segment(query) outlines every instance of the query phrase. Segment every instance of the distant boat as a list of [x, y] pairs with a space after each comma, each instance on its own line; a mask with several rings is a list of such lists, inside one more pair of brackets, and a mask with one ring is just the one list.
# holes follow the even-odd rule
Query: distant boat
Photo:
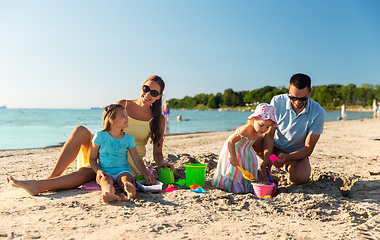
[[103, 109], [100, 107], [91, 107], [91, 109]]
[[0, 109], [4, 109], [8, 108], [4, 105], [5, 106], [0, 106]]

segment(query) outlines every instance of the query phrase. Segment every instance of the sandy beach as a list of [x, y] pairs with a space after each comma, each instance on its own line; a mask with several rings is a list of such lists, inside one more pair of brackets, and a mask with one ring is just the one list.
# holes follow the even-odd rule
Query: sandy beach
[[[178, 186], [179, 190], [167, 193], [146, 193], [138, 192], [134, 201], [125, 199], [111, 204], [100, 203], [100, 190], [87, 191], [79, 189], [46, 192], [37, 196], [30, 196], [25, 190], [10, 186], [6, 180], [8, 174], [19, 180], [32, 179], [43, 179], [48, 175], [61, 151], [61, 147], [38, 149], [0, 151], [0, 190], [0, 239], [165, 239], [340, 239], [380, 239], [380, 140], [369, 139], [380, 135], [380, 119], [365, 119], [359, 120], [327, 122], [324, 131], [310, 159], [312, 166], [312, 180], [307, 184], [299, 186], [288, 185], [286, 179], [286, 171], [274, 169], [272, 176], [279, 181], [279, 189], [273, 198], [256, 198], [253, 193], [243, 194], [233, 194], [210, 186], [210, 181], [216, 166], [219, 153], [225, 140], [233, 132], [202, 133], [166, 136], [164, 147], [164, 158], [176, 166], [175, 175], [176, 180], [185, 178], [184, 164], [191, 162], [207, 163], [205, 193], [195, 193], [184, 187]], [[147, 166], [153, 169], [151, 145], [147, 147], [147, 155], [145, 159]], [[70, 172], [76, 169], [75, 160], [66, 171]], [[260, 180], [267, 181], [260, 172]]]

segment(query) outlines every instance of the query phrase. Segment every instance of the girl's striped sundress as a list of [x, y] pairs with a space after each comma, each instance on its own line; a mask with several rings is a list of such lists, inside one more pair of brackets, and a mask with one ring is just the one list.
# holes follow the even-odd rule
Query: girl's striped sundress
[[[230, 156], [228, 149], [228, 138], [222, 148], [219, 158], [217, 167], [212, 180], [212, 185], [215, 187], [224, 189], [234, 193], [241, 193], [252, 192], [252, 188], [251, 181], [245, 179], [241, 171], [237, 168], [230, 164], [229, 158]], [[242, 139], [235, 144], [235, 150], [237, 154], [237, 159], [241, 167], [251, 172], [257, 180], [257, 175], [258, 163], [257, 158], [252, 146], [255, 140], [251, 140], [241, 135], [240, 131], [236, 130]]]

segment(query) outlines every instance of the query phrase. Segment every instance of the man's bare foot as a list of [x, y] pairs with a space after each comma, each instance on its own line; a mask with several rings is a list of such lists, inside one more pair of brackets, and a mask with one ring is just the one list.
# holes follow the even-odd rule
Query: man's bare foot
[[107, 193], [104, 193], [103, 197], [102, 195], [103, 202], [108, 203], [114, 201], [118, 201], [119, 199], [120, 198], [116, 195], [109, 192], [105, 192]]
[[36, 186], [36, 181], [32, 180], [24, 181], [20, 181], [16, 180], [11, 176], [9, 176], [7, 177], [7, 181], [11, 186], [15, 187], [22, 188], [27, 191], [30, 195], [35, 196], [39, 194], [40, 193]]
[[128, 182], [125, 182], [124, 185], [124, 190], [127, 195], [127, 198], [130, 199], [134, 199], [136, 194], [136, 190], [132, 183]]

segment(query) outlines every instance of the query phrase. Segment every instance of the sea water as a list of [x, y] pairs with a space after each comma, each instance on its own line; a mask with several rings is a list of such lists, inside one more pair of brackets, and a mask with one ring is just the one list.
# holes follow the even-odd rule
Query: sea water
[[97, 131], [101, 129], [102, 113], [102, 109], [0, 109], [0, 150], [9, 149], [14, 149], [37, 148], [61, 144], [68, 138], [70, 134], [77, 125], [82, 125], [86, 127], [91, 131]]
[[[0, 109], [0, 150], [15, 149], [38, 148], [57, 145], [61, 144], [66, 141], [70, 134], [76, 126], [81, 125], [86, 127], [93, 133], [102, 129], [102, 109]], [[190, 110], [176, 110], [172, 109], [170, 112], [168, 126], [167, 124], [166, 134], [174, 134], [224, 131], [233, 130], [237, 127], [246, 123], [247, 118], [252, 112], [244, 111], [228, 111], [208, 110], [204, 111]], [[372, 117], [372, 112], [347, 112], [347, 120], [354, 119], [359, 119], [368, 117]], [[326, 121], [336, 121], [340, 115], [340, 112], [327, 112], [326, 117]], [[182, 120], [177, 122], [177, 115], [182, 116]]]

